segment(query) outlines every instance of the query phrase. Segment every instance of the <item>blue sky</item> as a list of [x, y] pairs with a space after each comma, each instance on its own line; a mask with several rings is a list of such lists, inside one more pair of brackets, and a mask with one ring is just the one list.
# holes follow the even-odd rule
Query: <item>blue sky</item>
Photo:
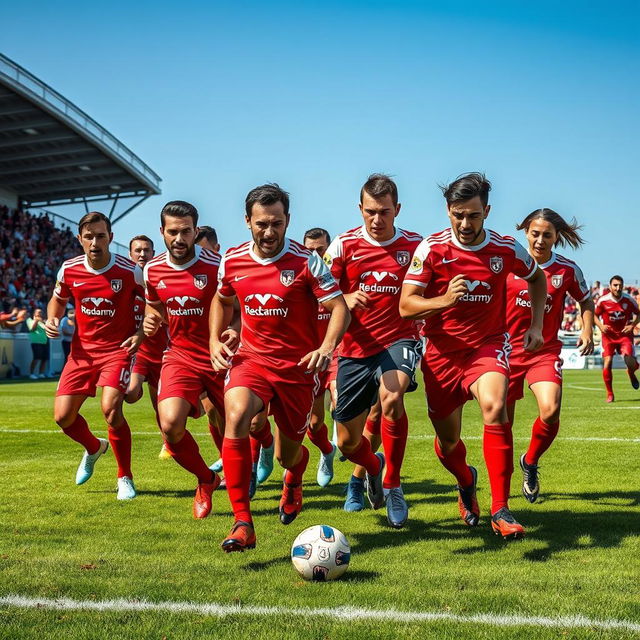
[[249, 238], [243, 219], [243, 200], [250, 187], [275, 180], [292, 193], [291, 237], [299, 238], [308, 226], [325, 226], [332, 235], [359, 225], [358, 190], [369, 173], [382, 170], [396, 177], [403, 206], [398, 226], [428, 234], [447, 226], [443, 199], [436, 185], [471, 170], [484, 170], [494, 185], [489, 226], [502, 233], [514, 233], [514, 225], [535, 208], [546, 206], [583, 223], [587, 245], [580, 252], [564, 251], [583, 267], [588, 280], [605, 279], [618, 271], [630, 282], [640, 280], [637, 192], [640, 142], [640, 42], [636, 27], [640, 13], [638, 2], [593, 2], [481, 3], [377, 2], [267, 3], [139, 2], [133, 6], [117, 0], [107, 5], [92, 3], [13, 3], [3, 8], [1, 50], [77, 104], [129, 146], [163, 178], [163, 190], [115, 226], [116, 239], [122, 242], [143, 231], [159, 242], [159, 210], [168, 199], [190, 199], [201, 211], [202, 223], [216, 227], [224, 248]]

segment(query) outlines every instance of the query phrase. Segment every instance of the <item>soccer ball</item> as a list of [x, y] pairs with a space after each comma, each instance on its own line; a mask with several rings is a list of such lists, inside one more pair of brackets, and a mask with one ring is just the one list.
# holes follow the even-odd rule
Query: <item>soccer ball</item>
[[350, 546], [344, 534], [337, 529], [327, 525], [315, 525], [306, 529], [299, 534], [293, 543], [291, 551], [292, 562], [297, 571], [305, 580], [318, 581], [334, 580], [343, 575], [347, 569], [350, 561]]

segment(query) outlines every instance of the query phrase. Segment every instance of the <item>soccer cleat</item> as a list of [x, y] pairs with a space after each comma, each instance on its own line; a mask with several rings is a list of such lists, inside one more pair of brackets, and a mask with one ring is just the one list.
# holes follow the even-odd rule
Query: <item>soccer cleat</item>
[[386, 503], [388, 521], [391, 526], [398, 529], [403, 527], [408, 519], [408, 506], [401, 487], [397, 487], [389, 489], [383, 489]]
[[100, 438], [99, 440], [100, 444], [98, 451], [93, 454], [89, 454], [85, 451], [83, 457], [77, 470], [75, 481], [77, 485], [81, 485], [89, 480], [93, 474], [94, 466], [98, 458], [108, 450], [109, 446], [108, 440]]
[[38, 375], [36, 374], [30, 374], [29, 378], [32, 380], [36, 380], [38, 379]]
[[256, 493], [257, 485], [257, 464], [253, 464], [252, 469], [249, 488], [249, 498], [252, 499]]
[[196, 490], [193, 506], [193, 512], [194, 518], [199, 519], [206, 518], [212, 510], [212, 493], [220, 484], [220, 479], [219, 475], [214, 473], [213, 481], [210, 483], [199, 483]]
[[606, 398], [606, 402], [609, 403], [613, 403], [614, 401], [614, 394], [612, 393], [608, 393]]
[[334, 470], [333, 466], [336, 453], [336, 446], [332, 444], [332, 451], [328, 454], [321, 454], [319, 461], [317, 473], [317, 482], [320, 487], [325, 487], [329, 485], [334, 475]]
[[236, 521], [233, 526], [228, 536], [223, 541], [221, 545], [224, 552], [243, 552], [247, 549], [253, 549], [256, 545], [256, 537], [253, 524], [245, 521]]
[[293, 522], [302, 509], [302, 484], [291, 484], [284, 482], [282, 496], [279, 505], [279, 513], [282, 524], [287, 525]]
[[522, 491], [523, 495], [530, 503], [534, 503], [537, 499], [539, 494], [538, 465], [530, 464], [526, 463], [525, 456], [527, 454], [522, 454], [520, 458], [520, 466], [523, 472], [523, 480]]
[[364, 479], [358, 478], [352, 475], [346, 487], [346, 497], [343, 509], [348, 512], [357, 512], [363, 510], [364, 506]]
[[633, 389], [638, 390], [640, 387], [640, 382], [639, 382], [637, 377], [635, 371], [633, 372], [629, 372], [629, 376], [631, 384], [633, 388]]
[[458, 504], [461, 517], [468, 526], [477, 526], [479, 523], [480, 511], [476, 496], [477, 478], [477, 469], [469, 464], [469, 469], [473, 478], [472, 484], [468, 488], [463, 488], [457, 485], [459, 494], [458, 499]]
[[137, 494], [132, 478], [126, 476], [118, 478], [117, 485], [117, 500], [130, 500], [135, 498]]
[[273, 471], [274, 465], [274, 442], [270, 447], [266, 448], [261, 446], [258, 462], [257, 473], [257, 484], [259, 485], [266, 481]]
[[368, 473], [366, 473], [365, 480], [365, 485], [369, 501], [373, 509], [377, 510], [383, 506], [384, 502], [384, 495], [382, 483], [383, 481], [383, 473], [385, 465], [385, 459], [382, 453], [379, 452], [374, 455], [380, 459], [380, 470], [377, 475], [372, 476]]
[[505, 540], [510, 539], [517, 539], [524, 538], [525, 534], [525, 530], [515, 519], [507, 507], [504, 507], [492, 515], [491, 524], [493, 530], [496, 535], [501, 535]]
[[220, 473], [223, 469], [223, 465], [222, 458], [220, 458], [211, 465], [209, 467], [210, 470], [216, 473]]
[[172, 458], [171, 454], [167, 448], [165, 444], [164, 443], [159, 453], [158, 458], [162, 460], [167, 460]]

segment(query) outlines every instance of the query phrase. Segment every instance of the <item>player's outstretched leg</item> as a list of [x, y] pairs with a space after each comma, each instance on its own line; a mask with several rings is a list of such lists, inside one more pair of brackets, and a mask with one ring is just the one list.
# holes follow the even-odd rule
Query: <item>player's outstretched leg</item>
[[[303, 475], [308, 463], [309, 457], [308, 449], [304, 445], [299, 445], [299, 450], [298, 459], [295, 463], [288, 467], [284, 477], [283, 490], [279, 506], [280, 521], [286, 525], [291, 523], [298, 515], [302, 508], [302, 485]], [[281, 454], [283, 465], [290, 465], [289, 461], [285, 457], [293, 457], [289, 451], [282, 451]], [[280, 441], [281, 445], [285, 437], [281, 435]], [[293, 444], [290, 440], [287, 444]]]
[[[348, 512], [354, 512], [363, 511], [365, 504], [365, 496], [364, 481], [366, 470], [361, 465], [356, 465], [350, 479], [345, 488], [346, 497], [343, 509]], [[377, 451], [381, 444], [381, 410], [379, 401], [370, 411], [365, 423], [363, 438], [367, 439], [373, 452]], [[337, 438], [337, 426], [335, 432]]]
[[636, 390], [640, 388], [640, 382], [636, 376], [636, 372], [640, 366], [634, 356], [630, 355], [624, 355], [625, 364], [627, 365], [627, 371], [630, 381], [632, 387]]

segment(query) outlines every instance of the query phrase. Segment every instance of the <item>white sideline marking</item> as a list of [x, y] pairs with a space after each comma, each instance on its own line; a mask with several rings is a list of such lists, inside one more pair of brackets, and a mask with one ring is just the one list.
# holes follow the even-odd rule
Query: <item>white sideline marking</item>
[[228, 605], [213, 603], [175, 602], [153, 602], [121, 599], [98, 601], [87, 600], [32, 598], [15, 595], [0, 596], [0, 606], [8, 606], [31, 609], [78, 610], [106, 612], [111, 611], [117, 612], [134, 611], [156, 611], [174, 613], [187, 613], [217, 617], [236, 616], [296, 616], [308, 618], [327, 618], [341, 621], [358, 622], [364, 620], [386, 620], [396, 622], [427, 622], [444, 621], [461, 623], [484, 624], [494, 626], [523, 626], [553, 628], [588, 628], [605, 630], [622, 629], [634, 632], [640, 632], [640, 624], [625, 620], [610, 619], [606, 620], [591, 619], [581, 615], [573, 616], [551, 617], [484, 613], [464, 615], [443, 612], [387, 610], [378, 610], [348, 607], [328, 608], [295, 608], [289, 607]]
[[588, 387], [580, 386], [568, 383], [563, 383], [563, 386], [569, 388], [580, 390], [596, 391], [600, 391], [604, 392], [605, 390], [604, 386], [600, 387]]

